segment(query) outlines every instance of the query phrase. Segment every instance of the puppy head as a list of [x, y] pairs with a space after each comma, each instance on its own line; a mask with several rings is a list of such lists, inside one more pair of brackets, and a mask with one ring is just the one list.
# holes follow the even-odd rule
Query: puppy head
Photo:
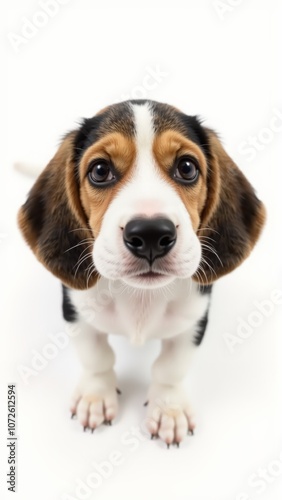
[[210, 283], [237, 267], [248, 255], [258, 238], [264, 222], [265, 214], [263, 205], [257, 198], [250, 184], [224, 150], [215, 133], [201, 126], [196, 117], [187, 116], [170, 106], [150, 101], [129, 101], [108, 107], [91, 119], [86, 119], [78, 130], [67, 135], [56, 154], [37, 180], [19, 214], [19, 225], [27, 241], [40, 261], [68, 286], [81, 289], [92, 286], [100, 275], [112, 280], [120, 279], [131, 286], [139, 288], [156, 288], [166, 285], [175, 279], [192, 277], [204, 284]]

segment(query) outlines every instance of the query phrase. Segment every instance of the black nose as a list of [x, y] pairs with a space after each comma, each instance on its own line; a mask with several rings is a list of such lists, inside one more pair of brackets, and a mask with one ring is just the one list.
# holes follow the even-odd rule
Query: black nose
[[163, 218], [155, 218], [151, 219], [143, 218], [134, 219], [127, 223], [124, 229], [123, 237], [126, 247], [136, 256], [147, 259], [151, 265], [156, 258], [166, 255], [174, 245], [176, 241], [176, 227], [171, 220]]

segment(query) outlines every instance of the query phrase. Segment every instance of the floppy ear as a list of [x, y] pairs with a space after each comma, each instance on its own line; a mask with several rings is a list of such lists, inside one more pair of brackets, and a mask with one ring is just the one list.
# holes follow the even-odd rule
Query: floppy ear
[[94, 284], [97, 278], [95, 271], [87, 282], [92, 262], [93, 235], [82, 207], [79, 194], [79, 185], [75, 175], [75, 164], [73, 160], [73, 142], [76, 132], [72, 132], [66, 136], [54, 157], [41, 174], [30, 191], [27, 201], [21, 208], [18, 215], [19, 226], [27, 242], [40, 262], [66, 285], [78, 289], [83, 289]]
[[208, 197], [201, 218], [201, 225], [198, 231], [198, 235], [202, 245], [202, 260], [201, 265], [203, 272], [199, 272], [202, 282], [210, 283], [235, 269], [248, 256], [255, 244], [261, 232], [265, 219], [265, 208], [261, 201], [257, 198], [254, 190], [249, 182], [225, 151], [216, 134], [211, 129], [205, 129], [208, 135], [211, 153], [209, 164], [208, 183]]

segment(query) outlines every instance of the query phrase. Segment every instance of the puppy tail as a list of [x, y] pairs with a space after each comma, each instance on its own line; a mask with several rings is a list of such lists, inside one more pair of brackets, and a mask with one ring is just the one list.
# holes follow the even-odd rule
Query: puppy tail
[[19, 172], [25, 175], [36, 179], [43, 169], [38, 166], [39, 165], [34, 165], [21, 162], [18, 162], [14, 163], [14, 169]]

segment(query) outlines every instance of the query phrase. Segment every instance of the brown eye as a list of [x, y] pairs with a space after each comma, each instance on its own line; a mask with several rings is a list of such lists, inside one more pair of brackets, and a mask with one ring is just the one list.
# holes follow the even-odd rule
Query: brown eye
[[96, 186], [99, 185], [104, 185], [112, 183], [116, 179], [113, 170], [113, 165], [107, 160], [102, 159], [100, 160], [96, 160], [89, 165], [88, 172], [88, 177], [91, 183]]
[[184, 158], [184, 157], [177, 160], [174, 169], [174, 178], [179, 181], [185, 184], [191, 184], [195, 182], [198, 178], [199, 174], [199, 169], [196, 160], [192, 159], [188, 157]]

